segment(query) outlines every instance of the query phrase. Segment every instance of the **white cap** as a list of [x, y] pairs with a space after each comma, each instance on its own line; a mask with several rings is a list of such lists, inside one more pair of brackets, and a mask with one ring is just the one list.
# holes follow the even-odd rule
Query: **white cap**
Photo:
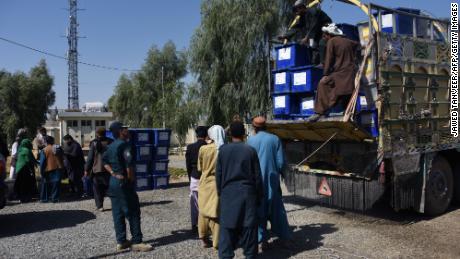
[[337, 27], [335, 23], [332, 23], [327, 26], [322, 27], [322, 31], [328, 33], [332, 35], [340, 36], [344, 36], [343, 31]]

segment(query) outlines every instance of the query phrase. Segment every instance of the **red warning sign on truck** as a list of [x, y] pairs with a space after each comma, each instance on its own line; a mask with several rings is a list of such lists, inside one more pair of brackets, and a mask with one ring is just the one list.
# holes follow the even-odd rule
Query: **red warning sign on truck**
[[320, 185], [318, 189], [318, 194], [326, 196], [332, 196], [332, 193], [330, 188], [325, 177], [323, 177], [321, 181]]

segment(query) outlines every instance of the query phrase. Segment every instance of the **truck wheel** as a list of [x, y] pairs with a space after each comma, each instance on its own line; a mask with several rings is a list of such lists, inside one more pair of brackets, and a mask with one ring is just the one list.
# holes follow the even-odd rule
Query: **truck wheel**
[[431, 170], [426, 186], [425, 213], [429, 215], [433, 216], [441, 214], [446, 211], [452, 199], [453, 193], [453, 177], [452, 170], [447, 160], [441, 156], [436, 156], [432, 164]]
[[458, 163], [457, 163], [454, 168], [454, 194], [453, 199], [456, 204], [460, 204], [460, 164]]

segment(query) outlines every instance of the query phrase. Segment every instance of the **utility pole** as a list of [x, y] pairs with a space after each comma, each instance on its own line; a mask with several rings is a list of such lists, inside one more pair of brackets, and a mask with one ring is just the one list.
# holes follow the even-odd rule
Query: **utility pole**
[[68, 109], [75, 110], [79, 110], [79, 104], [78, 81], [78, 52], [77, 47], [78, 37], [77, 26], [78, 28], [77, 17], [77, 11], [78, 13], [77, 4], [77, 0], [69, 0], [69, 26], [67, 36], [69, 49], [68, 50]]
[[162, 66], [161, 71], [161, 78], [162, 90], [163, 108], [163, 128], [166, 128], [165, 125], [166, 110], [165, 109], [165, 101], [164, 84], [164, 66]]

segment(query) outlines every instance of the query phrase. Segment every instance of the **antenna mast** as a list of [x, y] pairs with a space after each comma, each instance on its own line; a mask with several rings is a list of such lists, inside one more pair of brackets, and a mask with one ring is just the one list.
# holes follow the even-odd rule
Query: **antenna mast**
[[67, 36], [69, 49], [67, 54], [68, 56], [68, 109], [73, 110], [78, 110], [79, 108], [78, 78], [78, 52], [77, 48], [78, 34], [77, 30], [78, 26], [77, 19], [77, 11], [78, 13], [77, 4], [77, 0], [69, 0], [69, 26]]

